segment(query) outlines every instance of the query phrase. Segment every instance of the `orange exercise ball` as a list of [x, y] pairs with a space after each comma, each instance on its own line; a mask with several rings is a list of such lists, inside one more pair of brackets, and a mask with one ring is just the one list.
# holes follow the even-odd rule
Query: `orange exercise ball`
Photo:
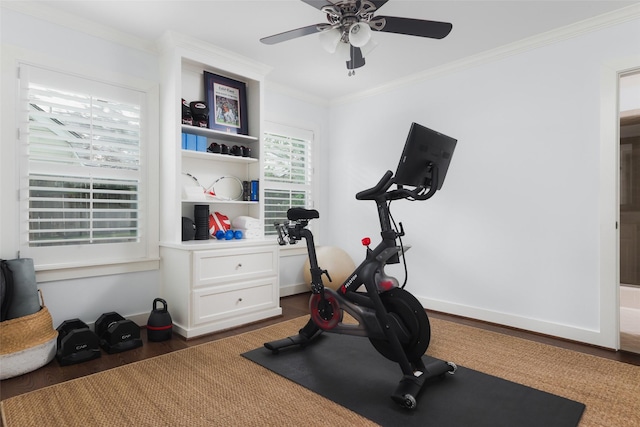
[[[325, 274], [322, 278], [324, 286], [336, 290], [347, 280], [349, 276], [355, 269], [355, 264], [350, 256], [343, 250], [337, 247], [331, 246], [321, 246], [316, 248], [316, 255], [318, 260], [318, 264], [320, 268], [327, 271], [332, 280], [330, 283]], [[310, 265], [308, 257], [304, 263], [303, 272], [305, 282], [310, 285], [311, 281]]]

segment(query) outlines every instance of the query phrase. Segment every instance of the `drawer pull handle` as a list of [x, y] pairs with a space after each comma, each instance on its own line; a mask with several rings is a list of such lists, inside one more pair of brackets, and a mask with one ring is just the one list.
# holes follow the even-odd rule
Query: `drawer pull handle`
[[238, 302], [242, 302], [242, 298], [238, 298]]
[[236, 267], [236, 270], [241, 268], [242, 266], [241, 262], [240, 264], [239, 262]]

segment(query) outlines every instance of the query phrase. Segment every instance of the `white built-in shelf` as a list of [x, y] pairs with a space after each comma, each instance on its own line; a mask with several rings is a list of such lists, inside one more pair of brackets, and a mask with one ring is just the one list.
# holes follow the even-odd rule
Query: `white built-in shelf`
[[228, 154], [222, 154], [205, 152], [190, 150], [182, 149], [182, 157], [187, 157], [204, 159], [215, 160], [221, 160], [226, 162], [249, 163], [254, 163], [260, 161], [254, 158], [248, 157], [237, 156]]
[[247, 205], [256, 204], [256, 205], [260, 202], [254, 201], [230, 200], [222, 200], [214, 198], [207, 198], [203, 199], [182, 199], [182, 203], [188, 203], [211, 204], [243, 204]]
[[229, 133], [207, 128], [182, 124], [182, 132], [204, 136], [213, 139], [231, 141], [235, 143], [247, 143], [259, 141], [257, 137], [246, 135]]
[[[258, 181], [263, 177], [261, 137], [264, 82], [269, 67], [182, 35], [167, 32], [159, 44], [162, 57], [160, 73], [161, 82], [160, 103], [163, 118], [161, 122], [161, 147], [162, 171], [160, 179], [164, 197], [160, 199], [160, 218], [161, 296], [170, 302], [174, 331], [188, 338], [194, 337], [280, 315], [282, 311], [279, 305], [279, 260], [277, 243], [273, 237], [264, 238], [262, 231], [257, 239], [221, 240], [213, 239], [182, 241], [182, 216], [192, 217], [193, 205], [209, 205], [209, 212], [222, 211], [231, 218], [249, 216], [264, 222], [264, 190], [258, 192], [260, 201], [227, 200], [204, 196], [200, 185], [196, 185], [182, 175], [186, 170], [209, 183], [221, 175], [244, 181]], [[206, 99], [203, 70], [246, 83], [247, 128], [252, 136], [182, 124], [179, 120], [182, 107], [179, 99]], [[252, 157], [246, 157], [182, 149], [180, 132], [206, 138], [206, 146], [215, 143], [250, 148]], [[217, 195], [237, 196], [239, 189], [230, 181], [217, 186]], [[238, 267], [225, 269], [218, 267], [229, 264]]]

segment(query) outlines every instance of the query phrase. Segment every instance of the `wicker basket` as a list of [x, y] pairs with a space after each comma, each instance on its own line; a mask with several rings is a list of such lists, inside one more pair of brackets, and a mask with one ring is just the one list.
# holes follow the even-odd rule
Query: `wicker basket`
[[55, 355], [58, 332], [53, 327], [52, 317], [44, 303], [42, 292], [38, 290], [42, 302], [41, 309], [33, 314], [0, 322], [0, 379], [6, 379], [32, 371], [50, 362]]

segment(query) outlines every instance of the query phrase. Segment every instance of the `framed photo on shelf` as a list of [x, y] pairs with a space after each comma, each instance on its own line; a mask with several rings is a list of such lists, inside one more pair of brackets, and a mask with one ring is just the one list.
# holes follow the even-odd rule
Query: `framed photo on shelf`
[[205, 94], [209, 109], [209, 128], [228, 133], [248, 135], [247, 108], [246, 85], [245, 83], [204, 71], [204, 78]]

